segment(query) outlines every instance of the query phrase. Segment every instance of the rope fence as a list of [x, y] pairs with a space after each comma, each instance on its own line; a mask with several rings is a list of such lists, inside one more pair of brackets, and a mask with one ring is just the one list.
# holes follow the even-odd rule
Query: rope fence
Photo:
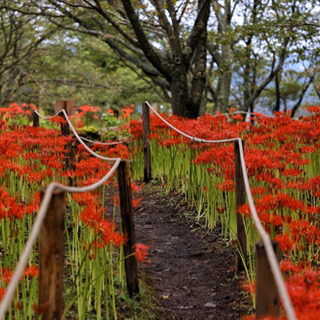
[[34, 112], [41, 118], [47, 120], [49, 120], [57, 116], [61, 113], [62, 113], [64, 117], [72, 131], [75, 136], [80, 144], [92, 155], [100, 159], [108, 161], [116, 161], [116, 158], [110, 158], [102, 156], [95, 152], [86, 145], [78, 134], [76, 130], [72, 124], [65, 109], [60, 110], [58, 113], [51, 117], [46, 117], [42, 115], [35, 110]]
[[[64, 237], [62, 232], [60, 239], [57, 233], [64, 223], [64, 193], [82, 193], [91, 191], [103, 185], [117, 170], [118, 174], [118, 181], [122, 230], [127, 236], [126, 246], [124, 246], [125, 264], [125, 268], [127, 284], [127, 289], [130, 296], [139, 293], [137, 270], [137, 261], [134, 253], [135, 239], [133, 215], [132, 195], [129, 165], [128, 161], [118, 158], [112, 158], [104, 157], [96, 153], [86, 145], [76, 131], [68, 117], [66, 110], [62, 109], [57, 114], [52, 117], [45, 117], [35, 111], [33, 115], [33, 126], [39, 126], [39, 117], [48, 120], [53, 118], [62, 113], [77, 139], [92, 156], [115, 163], [105, 176], [94, 184], [84, 187], [80, 187], [66, 186], [56, 182], [51, 182], [42, 194], [42, 198], [40, 208], [33, 225], [30, 234], [0, 305], [0, 319], [4, 319], [5, 315], [8, 310], [16, 289], [27, 265], [29, 257], [40, 230], [45, 223], [47, 223], [47, 229], [51, 231], [44, 237], [40, 235], [40, 248], [45, 248], [46, 250], [40, 250], [39, 300], [39, 307], [46, 305], [46, 309], [43, 319], [60, 319], [63, 312], [62, 308], [63, 302], [63, 265], [64, 257], [63, 250], [64, 244], [60, 245], [61, 251], [57, 252], [58, 242]], [[45, 245], [43, 241], [51, 243], [51, 246]], [[54, 225], [58, 225], [58, 230], [54, 229]], [[47, 237], [51, 233], [51, 240]], [[56, 219], [62, 219], [62, 222]], [[48, 219], [48, 212], [50, 216]]]
[[[104, 143], [90, 140], [79, 135], [69, 119], [67, 112], [64, 108], [51, 117], [46, 117], [35, 111], [33, 115], [33, 123], [34, 127], [39, 127], [39, 118], [49, 120], [61, 114], [67, 122], [67, 126], [71, 129], [78, 142], [93, 156], [106, 161], [114, 162], [109, 172], [99, 181], [89, 186], [83, 187], [66, 186], [56, 182], [51, 182], [42, 194], [41, 205], [31, 230], [30, 235], [0, 305], [0, 320], [4, 318], [19, 282], [27, 265], [29, 257], [41, 227], [45, 222], [48, 212], [53, 212], [50, 208], [58, 195], [62, 195], [62, 205], [64, 208], [64, 192], [81, 193], [91, 191], [103, 185], [118, 169], [118, 178], [122, 231], [127, 234], [127, 244], [124, 248], [124, 254], [128, 257], [125, 261], [125, 268], [127, 280], [127, 288], [130, 296], [139, 292], [137, 272], [137, 262], [134, 253], [135, 238], [133, 217], [132, 194], [128, 161], [118, 158], [110, 158], [102, 156], [90, 149], [84, 141], [91, 143], [103, 145], [116, 145], [124, 142]], [[169, 127], [192, 141], [202, 143], [226, 143], [233, 142], [235, 147], [236, 183], [236, 209], [245, 203], [246, 197], [250, 208], [252, 219], [261, 238], [262, 245], [257, 244], [257, 257], [262, 255], [265, 249], [266, 260], [278, 293], [282, 300], [286, 314], [289, 320], [296, 320], [296, 316], [280, 270], [277, 256], [275, 252], [274, 244], [263, 227], [256, 210], [249, 183], [244, 154], [244, 145], [241, 138], [237, 138], [217, 140], [208, 140], [188, 135], [172, 125], [157, 112], [149, 103], [145, 102], [143, 106], [143, 139], [144, 161], [144, 181], [148, 183], [151, 179], [151, 161], [149, 137], [150, 129], [149, 109]], [[50, 314], [57, 314], [59, 319], [62, 313], [61, 304], [63, 286], [60, 276], [50, 278], [51, 274], [45, 275], [41, 267], [42, 253], [40, 249], [39, 303], [49, 303], [43, 319], [51, 319]], [[257, 314], [263, 316], [268, 314], [277, 315], [279, 302], [274, 296], [262, 297], [258, 290], [260, 285], [258, 282], [262, 271], [257, 262]], [[246, 249], [245, 231], [242, 218], [237, 211], [237, 232], [241, 250], [245, 255]], [[51, 261], [59, 260], [63, 254], [54, 252], [47, 252], [46, 255], [54, 255], [55, 259]], [[57, 274], [63, 270], [55, 269]], [[52, 278], [61, 283], [52, 282]], [[46, 288], [41, 290], [44, 282]], [[238, 267], [241, 259], [238, 256]], [[42, 237], [40, 235], [40, 246]], [[49, 293], [43, 295], [44, 291]], [[61, 129], [63, 135], [63, 125]], [[275, 306], [270, 308], [270, 304]]]
[[[235, 142], [235, 151], [238, 150], [240, 163], [236, 164], [236, 169], [240, 165], [241, 173], [237, 175], [243, 181], [236, 181], [236, 184], [243, 183], [251, 213], [251, 215], [257, 230], [261, 238], [271, 272], [278, 292], [282, 300], [286, 314], [289, 320], [296, 320], [295, 312], [292, 304], [279, 267], [278, 259], [274, 250], [273, 244], [268, 234], [263, 227], [256, 210], [249, 183], [244, 155], [244, 148], [242, 138], [237, 138], [218, 140], [207, 140], [188, 135], [172, 125], [165, 119], [146, 101], [143, 105], [143, 120], [146, 124], [142, 128], [148, 127], [146, 128], [147, 134], [143, 134], [144, 142], [144, 151], [147, 150], [146, 145], [150, 143], [148, 137], [150, 132], [149, 121], [149, 112], [145, 110], [149, 109], [170, 128], [192, 141], [202, 143], [220, 143]], [[269, 306], [258, 307], [258, 302], [260, 303], [259, 293], [257, 291], [257, 312], [261, 312], [259, 316], [263, 316], [272, 313], [272, 315], [277, 315], [277, 307], [270, 310], [270, 304], [279, 304], [279, 301], [274, 301], [275, 299], [268, 298], [262, 303], [269, 304]], [[145, 163], [148, 162], [147, 166], [148, 170], [145, 166], [145, 172], [148, 171], [150, 174], [147, 178], [145, 174], [145, 182], [151, 181], [151, 158], [149, 153], [145, 151]], [[242, 252], [246, 252], [245, 244], [240, 244], [243, 245]], [[241, 188], [236, 187], [236, 191], [240, 192]], [[236, 156], [234, 160], [238, 160]], [[237, 222], [241, 219], [237, 218]], [[237, 207], [240, 205], [237, 202]], [[257, 288], [259, 286], [257, 282]]]

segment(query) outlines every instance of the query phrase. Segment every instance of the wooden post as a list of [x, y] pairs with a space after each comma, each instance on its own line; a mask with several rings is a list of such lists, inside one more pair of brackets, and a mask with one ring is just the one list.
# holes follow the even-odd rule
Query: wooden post
[[[74, 155], [73, 151], [72, 142], [70, 142], [65, 146], [66, 149], [66, 153], [64, 166], [64, 170], [73, 170], [75, 169], [74, 164]], [[57, 113], [63, 109], [66, 111], [67, 115], [70, 115], [74, 113], [75, 107], [75, 102], [71, 100], [69, 101], [59, 100], [61, 101], [56, 101], [55, 110], [56, 114]], [[70, 136], [70, 131], [69, 124], [67, 123], [61, 123], [61, 134], [64, 136]], [[72, 178], [69, 178], [69, 185], [71, 186], [74, 184]], [[65, 118], [64, 114], [62, 118]]]
[[[39, 295], [38, 304], [39, 312], [44, 315], [42, 319], [46, 320], [61, 319], [64, 310], [63, 295], [63, 278], [64, 256], [64, 227], [65, 205], [65, 193], [59, 189], [53, 192], [52, 198], [50, 203], [40, 231], [40, 264], [39, 287]], [[42, 190], [41, 195], [42, 200], [44, 196], [45, 190]]]
[[32, 113], [33, 127], [39, 127], [39, 117], [37, 113], [36, 114], [34, 110]]
[[69, 115], [73, 115], [75, 112], [75, 101], [73, 100], [57, 100], [55, 106], [55, 113], [57, 113], [63, 109], [66, 110], [67, 114]]
[[[236, 209], [237, 231], [237, 236], [239, 248], [240, 252], [238, 252], [238, 271], [242, 271], [245, 270], [245, 260], [243, 263], [243, 257], [246, 261], [247, 251], [247, 245], [246, 234], [242, 215], [239, 212], [239, 208], [246, 203], [246, 194], [241, 163], [240, 156], [240, 146], [238, 141], [234, 141], [235, 165], [236, 189]], [[244, 143], [242, 140], [243, 150], [244, 152]]]
[[[262, 318], [268, 315], [275, 318], [279, 316], [279, 312], [280, 302], [279, 295], [269, 263], [266, 253], [265, 248], [262, 242], [261, 242], [256, 245], [256, 315], [258, 318]], [[279, 260], [280, 253], [279, 246], [277, 242], [273, 241], [273, 248]]]
[[124, 256], [129, 256], [125, 260], [125, 268], [127, 284], [127, 288], [130, 298], [134, 295], [139, 293], [138, 279], [137, 268], [137, 261], [134, 252], [135, 239], [134, 222], [133, 213], [132, 196], [130, 176], [129, 165], [127, 161], [121, 161], [118, 170], [118, 178], [119, 192], [120, 206], [122, 225], [122, 231], [126, 236], [127, 242], [124, 248]]
[[146, 183], [150, 182], [151, 178], [151, 160], [150, 141], [149, 142], [150, 129], [149, 106], [148, 108], [147, 103], [143, 103], [142, 105], [142, 109], [143, 129], [143, 143], [144, 163], [144, 182]]

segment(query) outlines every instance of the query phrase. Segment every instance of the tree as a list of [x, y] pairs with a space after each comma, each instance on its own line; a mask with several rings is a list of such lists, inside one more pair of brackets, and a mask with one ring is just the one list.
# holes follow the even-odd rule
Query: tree
[[[286, 64], [287, 67], [294, 62], [294, 58], [304, 44], [315, 36], [314, 27], [309, 26], [309, 22], [314, 20], [315, 16], [314, 6], [318, 1], [302, 1], [290, 0], [285, 2], [279, 1], [273, 1], [269, 4], [264, 4], [257, 0], [255, 0], [253, 6], [252, 26], [255, 30], [249, 31], [249, 40], [252, 35], [252, 40], [246, 48], [252, 52], [247, 55], [247, 61], [251, 61], [250, 57], [254, 57], [258, 64], [245, 64], [247, 71], [244, 78], [245, 88], [252, 87], [245, 90], [243, 110], [248, 109], [252, 112], [254, 109], [254, 104], [261, 94], [271, 83], [274, 78], [278, 85], [277, 96], [279, 101], [279, 85], [286, 60], [289, 60]], [[267, 70], [266, 75], [259, 80], [258, 77], [262, 72], [254, 66], [259, 66], [260, 61], [265, 61], [269, 63], [269, 68], [263, 67]], [[298, 54], [298, 58], [297, 63], [301, 62], [301, 55]], [[309, 83], [306, 88], [311, 84]]]
[[270, 87], [263, 92], [262, 96], [267, 98], [267, 106], [269, 110], [275, 100], [276, 102], [272, 110], [273, 112], [282, 111], [284, 112], [291, 111], [291, 117], [296, 116], [295, 115], [302, 103], [303, 99], [311, 84], [314, 79], [306, 77], [306, 73], [303, 71], [299, 72], [292, 70], [288, 70], [283, 73], [281, 79], [279, 75], [275, 79], [275, 86]]
[[43, 43], [33, 52], [32, 59], [28, 59], [28, 63], [19, 64], [20, 73], [24, 75], [17, 84], [13, 84], [11, 93], [8, 97], [8, 102], [33, 103], [45, 110], [51, 115], [56, 100], [75, 100], [78, 106], [86, 104], [103, 107], [101, 109], [114, 108], [121, 108], [128, 104], [139, 104], [146, 99], [146, 94], [152, 102], [164, 103], [154, 92], [152, 86], [129, 68], [110, 50], [106, 44], [93, 37], [74, 33], [60, 29], [44, 43]]
[[[0, 12], [0, 102], [6, 104], [19, 96], [18, 87], [26, 76], [26, 74], [23, 70], [23, 66], [28, 64], [33, 58], [35, 52], [42, 42], [50, 36], [55, 30], [44, 28], [38, 20], [35, 27], [35, 18], [21, 13], [3, 8]], [[3, 0], [3, 4], [7, 4], [7, 1]], [[23, 4], [19, 7], [23, 8]]]
[[245, 111], [253, 111], [260, 96], [274, 80], [279, 82], [284, 68], [289, 65], [300, 47], [316, 37], [315, 27], [316, 11], [309, 1], [289, 1], [283, 2], [279, 1], [263, 2], [256, 0], [243, 2], [237, 1], [222, 0], [213, 2], [216, 20], [209, 32], [210, 41], [208, 45], [209, 52], [212, 57], [209, 70], [213, 77], [208, 85], [209, 97], [214, 103], [215, 110], [226, 112], [231, 104]]
[[[207, 25], [210, 12], [210, 0], [186, 1], [175, 1], [169, 0], [165, 2], [159, 0], [147, 1], [132, 1], [126, 0], [118, 1], [54, 0], [38, 2], [30, 0], [33, 9], [18, 11], [37, 16], [44, 16], [56, 26], [94, 36], [105, 42], [121, 57], [136, 70], [141, 70], [154, 84], [160, 90], [166, 99], [170, 99], [174, 114], [190, 118], [197, 117], [202, 99], [206, 80], [206, 57]], [[184, 22], [188, 15], [188, 23]]]
[[[294, 57], [303, 62], [302, 47], [308, 44], [308, 51], [315, 52], [310, 43], [317, 38], [319, 20], [314, 9], [317, 0], [307, 1], [289, 0], [285, 2], [278, 0], [266, 1], [254, 0], [250, 1], [230, 0], [118, 0], [45, 0], [41, 1], [31, 0], [6, 0], [1, 8], [9, 10], [14, 14], [43, 19], [60, 29], [62, 42], [67, 38], [69, 33], [77, 33], [79, 39], [97, 38], [97, 42], [106, 43], [125, 66], [144, 81], [165, 101], [171, 103], [174, 114], [187, 117], [197, 117], [201, 105], [203, 112], [207, 101], [213, 103], [214, 109], [224, 112], [233, 104], [243, 110], [253, 111], [261, 94], [275, 81], [277, 90], [275, 97], [280, 105], [280, 86], [282, 74]], [[317, 74], [317, 68], [308, 66], [311, 81], [316, 89], [320, 79]], [[317, 60], [320, 55], [313, 54]], [[67, 49], [68, 54], [75, 58]], [[99, 56], [96, 50], [93, 54]], [[71, 88], [78, 87], [72, 84]], [[88, 36], [83, 38], [80, 34]]]
[[[230, 0], [225, 0], [222, 4], [217, 1], [213, 1], [213, 10], [216, 20], [216, 31], [210, 30], [211, 41], [208, 44], [208, 50], [212, 58], [212, 60], [208, 72], [211, 78], [211, 80], [208, 84], [208, 90], [212, 98], [214, 105], [214, 109], [223, 113], [228, 111], [229, 105], [230, 89], [233, 71], [233, 60], [232, 47], [235, 43], [235, 39], [231, 35], [233, 27], [231, 23], [238, 1], [235, 1], [232, 6]], [[214, 64], [217, 66], [216, 73], [216, 82], [212, 79]]]

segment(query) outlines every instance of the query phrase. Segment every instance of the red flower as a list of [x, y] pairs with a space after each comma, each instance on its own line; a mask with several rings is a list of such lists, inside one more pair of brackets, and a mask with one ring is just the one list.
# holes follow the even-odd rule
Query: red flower
[[148, 257], [148, 251], [149, 247], [146, 245], [139, 243], [138, 243], [134, 245], [135, 251], [135, 256], [136, 256], [138, 261], [144, 263], [149, 262]]
[[288, 253], [292, 250], [293, 246], [292, 242], [291, 241], [289, 236], [288, 235], [280, 234], [275, 237], [275, 239], [276, 241], [280, 243], [279, 244], [280, 248], [283, 253]]
[[39, 276], [39, 268], [37, 266], [33, 265], [29, 266], [31, 267], [27, 267], [24, 273], [25, 276], [32, 277]]

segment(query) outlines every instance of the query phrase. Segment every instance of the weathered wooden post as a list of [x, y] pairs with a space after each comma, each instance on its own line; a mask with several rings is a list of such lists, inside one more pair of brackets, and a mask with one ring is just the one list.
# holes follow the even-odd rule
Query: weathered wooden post
[[39, 118], [38, 114], [34, 111], [32, 113], [33, 127], [39, 127]]
[[[256, 246], [256, 315], [258, 318], [262, 318], [268, 315], [269, 316], [277, 318], [279, 316], [280, 304], [279, 294], [273, 276], [263, 243], [259, 242]], [[272, 246], [279, 260], [280, 253], [279, 246], [277, 242], [273, 241]]]
[[144, 182], [147, 183], [151, 180], [151, 158], [150, 143], [149, 139], [150, 131], [150, 125], [149, 108], [147, 104], [148, 103], [143, 103], [142, 105], [142, 109], [143, 129], [143, 143], [144, 163]]
[[128, 161], [121, 161], [118, 168], [118, 177], [119, 195], [121, 216], [122, 226], [122, 231], [126, 236], [127, 242], [124, 246], [124, 256], [129, 257], [125, 259], [125, 268], [127, 284], [127, 289], [131, 298], [134, 295], [139, 293], [138, 277], [137, 270], [137, 261], [134, 252], [135, 239], [134, 222], [133, 214], [132, 195], [130, 176], [129, 165]]
[[[54, 190], [47, 212], [40, 230], [40, 264], [39, 287], [39, 295], [38, 304], [39, 312], [44, 315], [42, 319], [46, 320], [61, 319], [64, 310], [63, 295], [63, 278], [64, 256], [64, 227], [65, 205], [65, 193], [60, 190]], [[46, 190], [42, 190], [41, 195], [42, 200]]]
[[[238, 139], [234, 143], [235, 165], [236, 192], [236, 210], [237, 232], [238, 246], [239, 250], [238, 255], [238, 270], [241, 271], [245, 270], [245, 264], [247, 253], [247, 247], [246, 234], [242, 215], [239, 212], [239, 208], [246, 203], [246, 194], [242, 168], [241, 164], [240, 151], [240, 145]], [[242, 140], [243, 152], [244, 154], [244, 143]]]
[[[64, 110], [66, 111], [67, 115], [71, 115], [74, 114], [75, 110], [75, 101], [72, 100], [68, 101], [62, 100], [58, 100], [60, 101], [56, 101], [55, 108], [56, 115], [59, 111]], [[66, 146], [66, 155], [65, 159], [64, 168], [66, 170], [73, 170], [75, 169], [74, 164], [74, 155], [72, 146], [72, 142], [68, 142]], [[70, 131], [69, 124], [67, 123], [61, 123], [61, 134], [64, 136], [70, 136]], [[69, 178], [69, 185], [73, 185], [73, 181], [72, 178]], [[64, 114], [63, 113], [63, 118], [65, 118]]]
[[57, 100], [55, 106], [55, 113], [57, 113], [63, 109], [66, 110], [67, 114], [69, 115], [73, 115], [75, 112], [75, 101], [73, 100]]

